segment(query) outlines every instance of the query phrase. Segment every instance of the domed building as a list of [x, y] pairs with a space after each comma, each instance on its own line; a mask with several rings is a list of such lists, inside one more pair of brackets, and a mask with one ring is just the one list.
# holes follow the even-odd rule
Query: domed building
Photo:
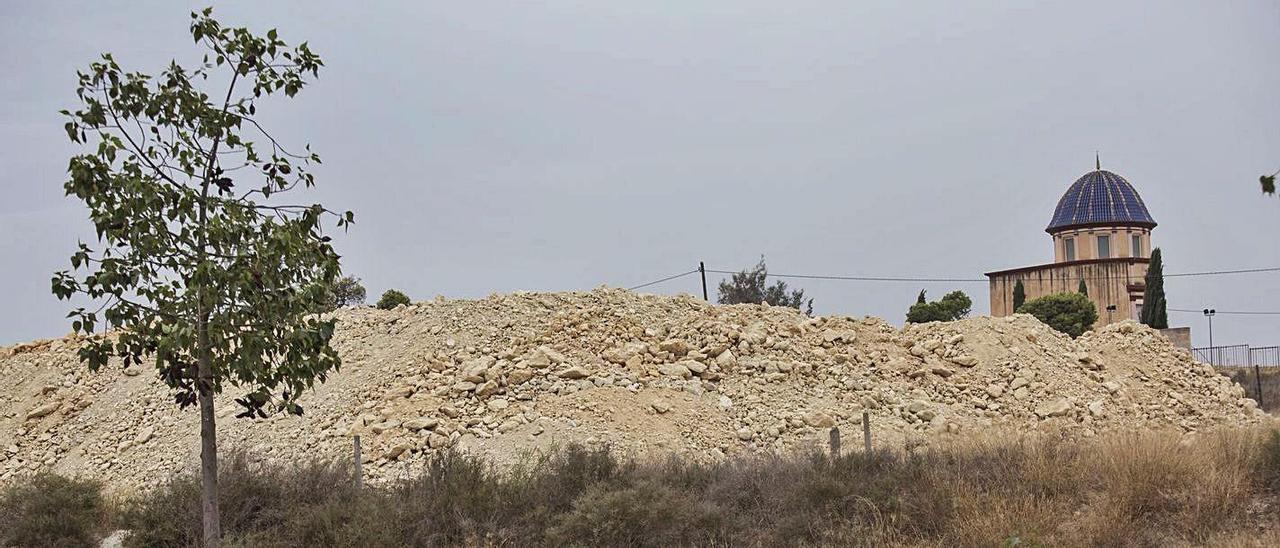
[[1013, 313], [1013, 289], [1021, 279], [1027, 300], [1054, 293], [1078, 291], [1080, 280], [1084, 278], [1089, 297], [1098, 308], [1099, 325], [1127, 319], [1138, 319], [1145, 287], [1144, 281], [1150, 255], [1152, 229], [1157, 225], [1134, 187], [1120, 175], [1101, 169], [1100, 162], [1096, 169], [1077, 179], [1061, 197], [1045, 231], [1053, 238], [1054, 263], [986, 273], [989, 280], [991, 312], [992, 316], [1005, 316]]

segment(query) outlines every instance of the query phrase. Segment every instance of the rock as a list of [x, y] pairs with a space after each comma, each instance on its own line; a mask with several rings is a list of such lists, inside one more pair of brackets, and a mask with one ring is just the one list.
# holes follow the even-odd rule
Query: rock
[[446, 447], [449, 445], [449, 438], [443, 435], [434, 432], [427, 437], [428, 446], [433, 449], [438, 449]]
[[504, 398], [495, 398], [487, 402], [486, 406], [492, 411], [501, 411], [507, 409], [509, 405], [509, 401]]
[[914, 401], [907, 405], [907, 411], [913, 414], [918, 414], [922, 412], [930, 409], [930, 405], [928, 403], [921, 401]]
[[920, 357], [922, 358], [928, 355], [929, 351], [923, 345], [916, 344], [909, 349], [909, 353], [913, 356]]
[[1010, 390], [1017, 390], [1030, 384], [1030, 382], [1027, 378], [1023, 377], [1016, 377], [1011, 383], [1009, 387]]
[[26, 418], [27, 420], [38, 419], [49, 415], [57, 411], [61, 405], [61, 401], [52, 401], [33, 409], [27, 413]]
[[804, 415], [803, 420], [808, 426], [815, 428], [827, 428], [834, 427], [836, 423], [834, 418], [832, 416], [825, 413], [814, 411]]
[[668, 339], [658, 344], [661, 351], [669, 352], [676, 356], [682, 356], [688, 353], [692, 349], [690, 345], [683, 340], [677, 339]]
[[737, 430], [736, 435], [739, 440], [746, 441], [751, 441], [755, 436], [754, 432], [749, 428], [744, 427]]
[[690, 360], [678, 362], [684, 366], [692, 373], [699, 376], [707, 370], [707, 366], [701, 362]]
[[978, 361], [976, 357], [969, 355], [961, 355], [950, 358], [950, 361], [962, 367], [973, 367], [977, 365]]
[[996, 383], [992, 383], [987, 385], [985, 389], [986, 394], [992, 398], [998, 398], [1003, 394], [1004, 390], [1004, 386]]
[[516, 369], [508, 373], [507, 378], [508, 385], [517, 386], [526, 382], [533, 377], [533, 372], [528, 369]]
[[590, 374], [587, 370], [580, 366], [572, 366], [557, 373], [557, 376], [568, 379], [580, 379], [588, 377]]
[[134, 441], [134, 445], [141, 445], [147, 443], [154, 437], [156, 430], [154, 426], [148, 426], [140, 430]]
[[690, 369], [681, 362], [666, 364], [659, 365], [658, 370], [662, 375], [670, 377], [688, 378], [692, 376]]
[[488, 368], [493, 365], [492, 359], [480, 358], [463, 362], [461, 369], [463, 380], [479, 384], [485, 381], [485, 373]]
[[392, 460], [397, 458], [404, 453], [410, 450], [410, 446], [404, 442], [393, 446], [384, 454], [384, 458], [388, 460]]
[[852, 343], [856, 341], [857, 337], [857, 332], [852, 330], [839, 330], [827, 329], [822, 332], [821, 336], [823, 341], [827, 343], [832, 343], [841, 342]]
[[650, 401], [650, 407], [659, 414], [664, 414], [668, 412], [673, 408], [670, 402], [662, 398], [658, 398]]
[[932, 368], [931, 367], [930, 372], [941, 377], [946, 378], [950, 377], [954, 374], [954, 370], [941, 366], [936, 366]]
[[1104, 402], [1101, 400], [1097, 400], [1092, 402], [1087, 405], [1087, 409], [1090, 415], [1094, 417], [1102, 417], [1104, 412]]
[[726, 350], [719, 354], [715, 359], [718, 366], [722, 369], [730, 369], [737, 365], [738, 362], [734, 353], [730, 350]]
[[402, 426], [411, 431], [430, 430], [436, 428], [439, 423], [438, 419], [431, 417], [418, 417], [420, 418], [411, 419], [404, 422]]
[[483, 397], [491, 395], [497, 392], [500, 388], [496, 381], [488, 381], [474, 389], [477, 396]]
[[1072, 402], [1064, 397], [1059, 399], [1042, 403], [1035, 408], [1035, 414], [1041, 418], [1058, 417], [1068, 414], [1072, 408]]

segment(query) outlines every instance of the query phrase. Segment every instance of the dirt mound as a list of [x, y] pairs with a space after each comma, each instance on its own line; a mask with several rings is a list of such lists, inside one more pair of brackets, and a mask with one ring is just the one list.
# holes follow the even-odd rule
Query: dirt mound
[[[254, 421], [234, 418], [233, 390], [220, 400], [220, 447], [240, 448], [267, 459], [350, 458], [352, 435], [362, 435], [367, 477], [374, 481], [403, 474], [435, 450], [456, 446], [510, 461], [526, 451], [572, 442], [603, 444], [634, 453], [675, 452], [710, 460], [743, 451], [782, 450], [825, 441], [832, 425], [859, 440], [863, 410], [869, 411], [875, 443], [901, 445], [996, 428], [1090, 436], [1105, 430], [1165, 427], [1194, 432], [1214, 425], [1256, 423], [1263, 415], [1239, 387], [1144, 325], [1117, 323], [1073, 340], [1024, 315], [893, 327], [876, 318], [805, 317], [793, 309], [751, 305], [713, 306], [688, 296], [670, 297], [601, 288], [592, 292], [499, 294], [485, 299], [424, 302], [385, 311], [368, 308], [341, 309], [335, 344], [343, 359], [343, 369], [301, 400], [307, 414]], [[93, 374], [77, 362], [74, 338], [34, 343], [0, 350], [0, 481], [41, 470], [98, 477], [115, 489], [143, 488], [197, 463], [198, 415], [179, 412], [153, 372], [112, 366]]]

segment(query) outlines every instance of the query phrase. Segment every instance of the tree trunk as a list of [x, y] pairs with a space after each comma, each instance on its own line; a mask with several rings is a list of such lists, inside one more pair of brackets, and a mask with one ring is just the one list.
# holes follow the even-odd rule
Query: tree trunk
[[220, 545], [221, 533], [218, 503], [218, 475], [216, 429], [211, 366], [208, 349], [208, 330], [206, 321], [201, 321], [199, 327], [199, 336], [201, 345], [204, 349], [199, 357], [198, 399], [201, 418], [201, 455], [203, 544], [207, 548], [216, 548]]

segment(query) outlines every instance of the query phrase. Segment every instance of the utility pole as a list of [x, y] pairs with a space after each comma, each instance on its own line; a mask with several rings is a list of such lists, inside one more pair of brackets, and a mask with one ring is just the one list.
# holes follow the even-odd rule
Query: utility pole
[[704, 301], [709, 301], [708, 294], [706, 276], [706, 271], [704, 262], [700, 261], [699, 266], [699, 271], [701, 275], [702, 289]]
[[[1213, 341], [1212, 320], [1213, 316], [1216, 315], [1216, 309], [1205, 308], [1203, 311], [1204, 316], [1206, 316], [1208, 320], [1209, 342], [1209, 352], [1216, 354]], [[1211, 357], [1211, 365], [1218, 365], [1217, 359]]]

